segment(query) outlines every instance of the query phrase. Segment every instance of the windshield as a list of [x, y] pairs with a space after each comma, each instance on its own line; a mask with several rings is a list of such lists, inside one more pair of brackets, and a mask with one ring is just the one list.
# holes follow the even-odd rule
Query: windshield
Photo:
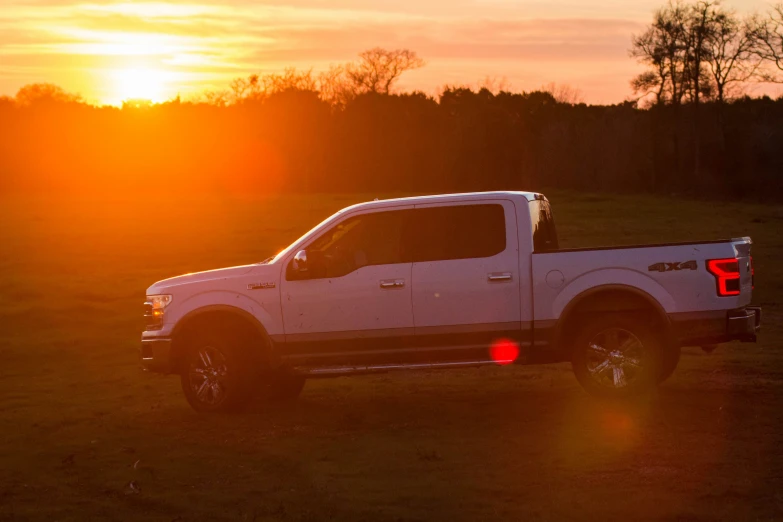
[[313, 228], [309, 230], [304, 234], [290, 244], [290, 245], [274, 256], [266, 260], [261, 262], [261, 264], [270, 264], [275, 263], [292, 250], [294, 246], [299, 244], [312, 234], [321, 229], [339, 215], [343, 211], [338, 211], [338, 212], [328, 217]]

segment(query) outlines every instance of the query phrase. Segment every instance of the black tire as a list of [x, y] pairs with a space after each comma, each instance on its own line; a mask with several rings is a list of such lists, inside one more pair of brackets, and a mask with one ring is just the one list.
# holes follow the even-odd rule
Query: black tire
[[280, 369], [273, 372], [267, 376], [269, 380], [261, 391], [262, 399], [268, 402], [288, 402], [296, 399], [301, 393], [304, 387], [306, 379], [303, 376], [292, 373], [286, 369]]
[[204, 329], [189, 335], [187, 339], [180, 374], [182, 388], [188, 403], [198, 412], [230, 412], [242, 410], [252, 397], [252, 384], [255, 367], [249, 359], [246, 340], [237, 332], [228, 330]]
[[624, 398], [642, 394], [651, 391], [657, 384], [657, 379], [661, 349], [661, 342], [648, 321], [644, 317], [628, 314], [607, 314], [591, 316], [582, 323], [573, 339], [572, 350], [572, 366], [577, 379], [587, 392], [595, 396], [610, 398]]
[[677, 367], [680, 360], [681, 352], [681, 348], [678, 346], [671, 346], [661, 352], [662, 353], [657, 378], [657, 383], [659, 384], [664, 382], [673, 374]]

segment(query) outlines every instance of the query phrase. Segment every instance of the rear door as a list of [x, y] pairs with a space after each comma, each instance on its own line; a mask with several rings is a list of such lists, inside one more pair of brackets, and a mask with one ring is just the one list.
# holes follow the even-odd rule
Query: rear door
[[513, 203], [507, 200], [473, 200], [462, 203], [440, 203], [416, 205], [412, 229], [405, 233], [412, 255], [412, 294], [413, 314], [417, 344], [424, 347], [438, 345], [486, 348], [486, 344], [501, 338], [518, 336], [520, 331], [520, 293], [519, 254], [516, 213]]

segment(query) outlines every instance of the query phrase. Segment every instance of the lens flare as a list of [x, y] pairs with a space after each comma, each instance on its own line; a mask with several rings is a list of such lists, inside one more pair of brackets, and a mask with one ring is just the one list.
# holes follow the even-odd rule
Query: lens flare
[[491, 344], [489, 351], [491, 359], [498, 365], [505, 365], [513, 363], [519, 355], [519, 345], [515, 341], [508, 339], [498, 339]]

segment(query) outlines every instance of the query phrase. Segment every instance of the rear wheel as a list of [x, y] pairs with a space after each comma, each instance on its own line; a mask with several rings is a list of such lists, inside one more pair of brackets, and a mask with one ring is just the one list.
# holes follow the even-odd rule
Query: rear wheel
[[582, 386], [590, 393], [597, 396], [621, 398], [640, 394], [649, 391], [657, 384], [660, 351], [661, 343], [651, 328], [643, 318], [621, 314], [600, 315], [583, 323], [574, 339], [572, 355], [572, 364], [575, 375]]

